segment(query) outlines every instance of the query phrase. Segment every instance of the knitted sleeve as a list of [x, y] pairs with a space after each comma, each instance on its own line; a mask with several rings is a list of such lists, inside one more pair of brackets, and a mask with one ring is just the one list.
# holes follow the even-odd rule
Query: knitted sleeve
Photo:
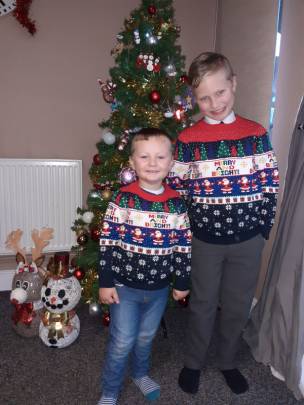
[[187, 290], [189, 288], [191, 267], [191, 252], [192, 234], [190, 228], [190, 224], [188, 215], [186, 210], [186, 206], [185, 202], [181, 200], [180, 203], [180, 208], [179, 212], [177, 216], [176, 227], [176, 243], [174, 249], [174, 271], [175, 275], [174, 280], [174, 288], [181, 291]]
[[183, 142], [178, 139], [176, 143], [174, 155], [174, 162], [173, 166], [168, 175], [166, 180], [170, 187], [177, 191], [182, 195], [188, 195], [188, 189], [187, 185], [189, 177], [191, 157], [189, 145]]
[[263, 197], [260, 220], [261, 232], [265, 239], [268, 239], [271, 229], [273, 225], [276, 211], [277, 200], [279, 185], [279, 174], [277, 160], [271, 145], [268, 134], [267, 133], [258, 138], [255, 156], [255, 161], [262, 189]]
[[99, 287], [113, 287], [114, 285], [113, 279], [112, 262], [113, 255], [116, 249], [120, 244], [121, 240], [120, 235], [121, 227], [125, 220], [126, 212], [126, 208], [120, 206], [120, 203], [123, 199], [123, 195], [120, 191], [114, 194], [113, 199], [109, 204], [105, 214], [102, 229], [100, 240], [100, 248], [98, 265], [99, 283]]

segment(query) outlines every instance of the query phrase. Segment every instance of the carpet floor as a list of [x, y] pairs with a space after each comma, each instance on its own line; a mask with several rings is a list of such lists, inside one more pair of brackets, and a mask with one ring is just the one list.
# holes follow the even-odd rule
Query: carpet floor
[[[77, 311], [81, 324], [81, 330], [78, 339], [69, 347], [62, 349], [52, 349], [44, 345], [39, 337], [24, 338], [16, 334], [11, 326], [11, 309], [8, 292], [0, 292], [0, 405], [96, 405], [100, 395], [100, 374], [102, 369], [106, 343], [108, 335], [108, 328], [102, 326], [101, 316], [91, 316], [86, 305], [79, 305]], [[151, 375], [161, 386], [161, 398], [154, 404], [162, 405], [304, 405], [304, 400], [297, 401], [284, 383], [273, 377], [269, 368], [254, 361], [245, 342], [242, 343], [238, 359], [240, 369], [248, 380], [250, 387], [249, 391], [241, 395], [232, 394], [225, 384], [222, 376], [214, 366], [215, 344], [211, 342], [206, 368], [202, 371], [200, 389], [197, 395], [193, 396], [182, 392], [177, 385], [178, 374], [183, 364], [182, 355], [185, 341], [186, 309], [178, 307], [167, 309], [165, 316], [168, 332], [168, 338], [164, 338], [161, 327], [154, 342]], [[118, 405], [148, 405], [146, 401], [127, 375]]]

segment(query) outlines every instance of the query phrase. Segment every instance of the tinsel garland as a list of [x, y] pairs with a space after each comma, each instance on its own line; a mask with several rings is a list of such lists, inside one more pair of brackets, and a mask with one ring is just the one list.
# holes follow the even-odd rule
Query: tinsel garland
[[28, 15], [29, 13], [29, 9], [32, 2], [32, 0], [16, 0], [16, 7], [13, 12], [14, 17], [17, 19], [20, 24], [24, 26], [28, 30], [31, 35], [34, 35], [36, 31], [35, 21], [31, 20]]

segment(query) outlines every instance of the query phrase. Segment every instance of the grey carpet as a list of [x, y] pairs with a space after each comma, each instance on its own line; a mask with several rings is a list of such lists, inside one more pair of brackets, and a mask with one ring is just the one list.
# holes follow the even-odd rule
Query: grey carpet
[[[77, 310], [81, 323], [81, 331], [77, 341], [65, 349], [54, 349], [46, 347], [39, 338], [22, 338], [11, 329], [9, 295], [6, 291], [0, 295], [0, 405], [96, 405], [100, 394], [99, 382], [108, 330], [102, 327], [101, 317], [94, 317], [88, 314], [88, 306], [80, 305]], [[214, 366], [214, 343], [211, 344], [207, 365], [201, 378], [200, 390], [196, 396], [187, 395], [178, 388], [176, 380], [182, 365], [186, 319], [186, 309], [177, 307], [168, 309], [165, 315], [169, 336], [164, 340], [161, 328], [154, 342], [151, 376], [161, 385], [161, 398], [154, 404], [161, 405], [287, 405], [299, 404], [304, 405], [304, 401], [296, 401], [292, 394], [286, 387], [284, 383], [274, 378], [268, 368], [254, 361], [246, 344], [242, 343], [239, 358], [240, 369], [249, 381], [250, 389], [247, 393], [238, 396], [233, 394], [225, 384], [221, 375]], [[130, 380], [126, 378], [119, 405], [148, 405], [140, 393]]]

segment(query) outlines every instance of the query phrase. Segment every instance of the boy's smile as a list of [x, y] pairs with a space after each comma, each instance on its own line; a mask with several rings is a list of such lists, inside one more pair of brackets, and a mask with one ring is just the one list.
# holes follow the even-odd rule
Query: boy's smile
[[201, 81], [198, 87], [194, 89], [194, 92], [199, 108], [203, 115], [218, 121], [225, 119], [231, 112], [234, 104], [236, 87], [236, 78], [234, 75], [231, 79], [227, 79], [227, 73], [223, 68], [213, 73], [206, 74]]
[[134, 142], [134, 151], [130, 158], [130, 163], [132, 167], [136, 172], [141, 187], [152, 190], [156, 190], [160, 188], [163, 180], [167, 175], [173, 164], [173, 160], [170, 140], [164, 136], [154, 136], [147, 139], [139, 139]]

